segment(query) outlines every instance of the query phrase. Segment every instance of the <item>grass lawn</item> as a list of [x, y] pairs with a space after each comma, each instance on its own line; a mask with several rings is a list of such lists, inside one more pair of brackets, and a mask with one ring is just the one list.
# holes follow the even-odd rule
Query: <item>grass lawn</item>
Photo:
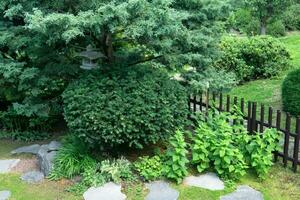
[[[262, 192], [264, 195], [265, 200], [298, 200], [300, 196], [300, 174], [294, 174], [290, 169], [285, 169], [278, 165], [275, 165], [272, 169], [270, 175], [264, 180], [257, 179], [255, 175], [249, 173], [234, 185], [239, 185], [246, 184]], [[41, 184], [30, 185], [20, 181], [20, 174], [0, 174], [0, 190], [10, 190], [14, 197], [10, 200], [41, 200], [39, 199], [48, 200], [82, 200], [82, 196], [75, 196], [65, 191], [69, 184], [67, 181], [63, 181], [55, 182], [46, 180]], [[220, 196], [231, 192], [236, 188], [232, 187], [228, 187], [223, 191], [213, 191], [180, 185], [172, 184], [172, 187], [176, 189], [180, 192], [180, 200], [218, 200]], [[147, 193], [147, 191], [142, 183], [134, 183], [132, 184], [126, 184], [123, 191], [127, 196], [127, 200], [143, 200]], [[4, 141], [0, 141], [0, 159], [8, 158], [12, 158], [9, 153], [12, 150], [17, 147], [24, 145], [24, 143]]]
[[286, 46], [290, 53], [292, 59], [291, 63], [292, 67], [282, 73], [277, 77], [269, 79], [252, 81], [243, 85], [237, 87], [233, 89], [230, 93], [232, 96], [236, 96], [242, 98], [242, 97], [249, 101], [255, 101], [266, 105], [271, 106], [276, 109], [282, 109], [281, 92], [281, 85], [286, 75], [292, 70], [300, 67], [300, 32], [290, 33], [288, 36], [279, 39], [286, 45]]

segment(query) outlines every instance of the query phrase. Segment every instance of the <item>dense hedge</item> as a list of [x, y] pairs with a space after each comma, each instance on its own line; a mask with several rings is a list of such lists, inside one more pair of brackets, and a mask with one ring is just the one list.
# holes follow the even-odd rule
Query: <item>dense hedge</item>
[[282, 85], [282, 98], [284, 111], [288, 112], [294, 115], [300, 115], [300, 69], [294, 71], [287, 75]]
[[268, 78], [272, 76], [278, 75], [281, 71], [289, 66], [289, 60], [290, 56], [284, 45], [278, 40], [271, 37], [265, 36], [257, 36], [253, 37], [225, 37], [222, 41], [220, 47], [222, 55], [220, 59], [216, 64], [217, 67], [231, 72], [235, 72], [240, 81], [247, 81], [262, 78]]
[[92, 147], [99, 146], [106, 147], [116, 147], [123, 144], [132, 147], [142, 148], [146, 144], [151, 144], [168, 137], [178, 126], [182, 126], [185, 122], [187, 118], [187, 94], [184, 88], [175, 80], [170, 80], [167, 74], [157, 69], [147, 68], [143, 66], [127, 69], [117, 73], [103, 74], [90, 73], [69, 87], [63, 94], [64, 108], [65, 118], [71, 131], [81, 138]]

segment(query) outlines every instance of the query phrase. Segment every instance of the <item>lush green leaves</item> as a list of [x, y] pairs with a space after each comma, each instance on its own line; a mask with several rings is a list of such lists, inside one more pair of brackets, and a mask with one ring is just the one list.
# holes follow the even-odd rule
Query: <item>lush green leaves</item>
[[222, 69], [235, 72], [240, 81], [247, 81], [262, 78], [266, 78], [277, 75], [283, 70], [289, 68], [289, 60], [290, 56], [287, 50], [283, 44], [277, 40], [270, 37], [255, 36], [257, 37], [243, 38], [245, 37], [227, 37], [222, 40], [220, 47], [223, 53], [221, 59], [217, 61], [216, 66]]
[[188, 153], [187, 149], [187, 145], [185, 141], [184, 134], [184, 132], [177, 130], [174, 135], [170, 137], [168, 149], [165, 156], [165, 159], [163, 171], [164, 175], [168, 178], [174, 180], [178, 183], [182, 183], [183, 179], [187, 174], [187, 163], [188, 165], [189, 161], [187, 158], [187, 153]]
[[282, 84], [282, 95], [283, 107], [285, 111], [290, 113], [294, 115], [299, 115], [300, 113], [300, 70], [296, 70], [287, 75]]
[[142, 157], [134, 163], [134, 166], [138, 173], [147, 181], [152, 181], [159, 178], [162, 174], [163, 164], [159, 156], [154, 156], [150, 158], [147, 156], [143, 157]]
[[132, 147], [142, 148], [146, 144], [152, 144], [157, 142], [162, 139], [166, 139], [177, 127], [185, 124], [187, 117], [188, 108], [186, 103], [187, 95], [183, 87], [176, 81], [171, 79], [162, 71], [154, 69], [148, 66], [139, 66], [126, 69], [123, 74], [119, 71], [115, 73], [89, 74], [69, 87], [63, 94], [64, 104], [65, 118], [73, 133], [93, 147], [116, 147], [123, 144]]

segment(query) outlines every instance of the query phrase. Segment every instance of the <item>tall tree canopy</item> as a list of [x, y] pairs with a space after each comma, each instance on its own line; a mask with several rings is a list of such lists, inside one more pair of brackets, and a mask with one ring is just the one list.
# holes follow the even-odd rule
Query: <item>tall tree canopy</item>
[[260, 31], [261, 35], [265, 35], [267, 31], [266, 29], [268, 21], [272, 18], [283, 12], [292, 1], [293, 0], [246, 0], [245, 2], [246, 6], [250, 9], [254, 16], [258, 17], [260, 22]]
[[143, 63], [148, 63], [153, 66], [171, 69], [182, 68], [187, 65], [197, 68], [197, 73], [202, 73], [216, 57], [216, 43], [222, 30], [222, 20], [227, 16], [227, 1], [204, 0], [74, 0], [0, 0], [0, 108], [21, 116], [34, 118], [37, 116], [44, 117], [46, 122], [50, 116], [60, 112], [60, 95], [70, 80], [78, 78], [80, 59], [77, 54], [89, 44], [100, 50], [104, 57], [98, 61], [100, 66], [107, 69], [131, 66]]

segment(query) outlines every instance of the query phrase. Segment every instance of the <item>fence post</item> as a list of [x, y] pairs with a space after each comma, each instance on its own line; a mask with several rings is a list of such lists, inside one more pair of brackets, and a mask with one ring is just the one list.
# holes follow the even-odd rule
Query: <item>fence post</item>
[[287, 113], [286, 120], [286, 129], [285, 133], [284, 146], [284, 155], [283, 159], [284, 167], [287, 167], [288, 158], [289, 144], [290, 128], [291, 121], [291, 117], [289, 113]]
[[296, 120], [296, 135], [294, 143], [294, 148], [293, 163], [293, 168], [294, 172], [297, 172], [297, 168], [299, 159], [299, 150], [300, 134], [300, 120], [299, 116]]
[[196, 103], [197, 99], [196, 95], [194, 95], [193, 100], [193, 111], [196, 112], [197, 110]]
[[255, 102], [253, 102], [252, 111], [252, 124], [251, 122], [252, 129], [251, 127], [252, 132], [250, 133], [253, 133], [257, 131], [256, 114], [257, 116], [257, 103]]
[[226, 112], [230, 112], [230, 97], [231, 96], [227, 95], [227, 98], [226, 105], [227, 103], [226, 108]]
[[[276, 123], [276, 128], [279, 132], [281, 128], [281, 111], [279, 110], [277, 110]], [[276, 163], [278, 160], [278, 151], [276, 151], [275, 154], [274, 158]]]
[[263, 134], [264, 128], [264, 118], [265, 108], [263, 104], [261, 104], [260, 119], [260, 130], [259, 128], [261, 134], [262, 132]]
[[252, 125], [252, 118], [251, 120], [252, 115], [251, 111], [252, 113], [252, 103], [248, 101], [248, 111], [247, 115], [248, 113], [247, 120], [247, 129], [249, 133], [252, 133], [252, 128], [251, 123]]

